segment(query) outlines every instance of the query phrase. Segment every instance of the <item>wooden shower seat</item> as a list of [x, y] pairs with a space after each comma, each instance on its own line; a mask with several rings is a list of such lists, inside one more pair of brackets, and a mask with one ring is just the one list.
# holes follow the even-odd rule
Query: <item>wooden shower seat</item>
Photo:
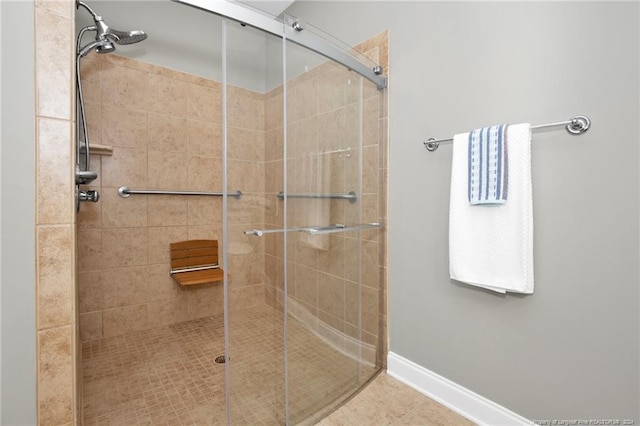
[[217, 282], [223, 280], [223, 272], [218, 263], [218, 240], [189, 240], [174, 243], [170, 243], [171, 259], [171, 269], [170, 274], [178, 283], [184, 286]]

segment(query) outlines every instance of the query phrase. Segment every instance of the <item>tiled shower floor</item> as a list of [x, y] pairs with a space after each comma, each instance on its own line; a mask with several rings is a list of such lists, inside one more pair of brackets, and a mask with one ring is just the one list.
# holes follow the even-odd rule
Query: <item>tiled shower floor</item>
[[[224, 332], [222, 315], [185, 322], [165, 327], [82, 343], [83, 405], [83, 425], [225, 425], [225, 366], [214, 361], [224, 350]], [[282, 314], [265, 305], [232, 313], [230, 317], [230, 358], [231, 419], [233, 424], [264, 425], [284, 425], [284, 367], [282, 335]], [[288, 370], [290, 421], [294, 424], [309, 417], [334, 396], [338, 396], [356, 387], [359, 380], [356, 362], [325, 343], [300, 323], [289, 316], [288, 321]], [[371, 377], [374, 369], [362, 369], [359, 377]], [[325, 398], [319, 406], [308, 405], [319, 398]]]

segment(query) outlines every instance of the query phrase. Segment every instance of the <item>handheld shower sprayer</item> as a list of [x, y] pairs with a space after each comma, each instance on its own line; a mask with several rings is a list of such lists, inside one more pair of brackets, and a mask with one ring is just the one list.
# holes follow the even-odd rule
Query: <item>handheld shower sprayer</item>
[[[76, 146], [76, 185], [88, 184], [97, 178], [97, 174], [89, 170], [90, 166], [90, 160], [89, 141], [82, 89], [80, 60], [94, 50], [100, 54], [110, 53], [116, 50], [115, 44], [122, 45], [132, 44], [145, 40], [148, 35], [142, 30], [120, 31], [109, 27], [104, 21], [102, 17], [96, 13], [84, 2], [76, 0], [76, 9], [83, 8], [91, 14], [94, 24], [82, 28], [78, 33], [76, 46], [76, 80], [78, 99], [78, 138]], [[77, 207], [79, 211], [79, 201], [86, 201], [97, 202], [100, 195], [96, 193], [86, 197], [87, 192], [78, 190]], [[83, 36], [88, 31], [96, 31], [95, 39], [84, 46], [81, 45]], [[79, 139], [81, 134], [84, 140]], [[84, 147], [84, 153], [81, 152]]]

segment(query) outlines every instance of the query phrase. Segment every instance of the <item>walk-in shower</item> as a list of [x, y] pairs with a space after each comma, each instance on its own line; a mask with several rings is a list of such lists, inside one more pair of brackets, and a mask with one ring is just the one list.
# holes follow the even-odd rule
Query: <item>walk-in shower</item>
[[[125, 45], [136, 43], [146, 39], [147, 35], [144, 31], [136, 30], [126, 32], [113, 29], [106, 24], [102, 17], [98, 15], [84, 2], [76, 0], [76, 8], [83, 8], [91, 14], [94, 24], [83, 27], [78, 33], [76, 43], [76, 81], [78, 114], [77, 121], [76, 163], [77, 209], [79, 209], [81, 201], [97, 202], [99, 198], [99, 192], [95, 190], [82, 191], [78, 186], [88, 184], [97, 179], [97, 173], [90, 170], [90, 147], [82, 87], [81, 70], [81, 59], [93, 50], [97, 53], [102, 54], [115, 52], [116, 48], [114, 44]], [[83, 46], [82, 44], [83, 36], [88, 32], [95, 32], [95, 39]]]
[[[139, 26], [153, 34], [144, 44], [144, 53], [84, 56], [81, 65], [88, 134], [93, 142], [109, 149], [91, 152], [91, 165], [100, 177], [82, 188], [101, 192], [100, 202], [83, 204], [78, 216], [79, 323], [82, 348], [82, 416], [84, 424], [312, 424], [342, 403], [382, 370], [386, 347], [386, 127], [386, 33], [377, 36], [351, 49], [322, 38], [310, 24], [285, 15], [279, 20], [236, 3], [217, 1], [190, 3], [131, 1], [100, 3], [100, 9], [116, 26]], [[171, 244], [195, 240], [217, 240], [218, 271], [222, 271], [222, 280], [183, 286], [171, 277]]]

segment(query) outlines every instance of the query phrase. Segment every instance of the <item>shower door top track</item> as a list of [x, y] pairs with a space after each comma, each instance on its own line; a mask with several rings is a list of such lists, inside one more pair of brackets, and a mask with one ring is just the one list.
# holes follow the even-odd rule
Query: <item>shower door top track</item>
[[248, 7], [225, 1], [213, 0], [173, 0], [173, 1], [191, 6], [250, 26], [267, 32], [281, 38], [286, 35], [287, 40], [294, 42], [336, 62], [357, 73], [374, 83], [379, 90], [387, 88], [387, 78], [381, 75], [382, 71], [380, 66], [369, 67], [342, 49], [310, 32], [304, 30], [295, 21], [292, 26], [284, 25], [273, 17], [259, 12]]

